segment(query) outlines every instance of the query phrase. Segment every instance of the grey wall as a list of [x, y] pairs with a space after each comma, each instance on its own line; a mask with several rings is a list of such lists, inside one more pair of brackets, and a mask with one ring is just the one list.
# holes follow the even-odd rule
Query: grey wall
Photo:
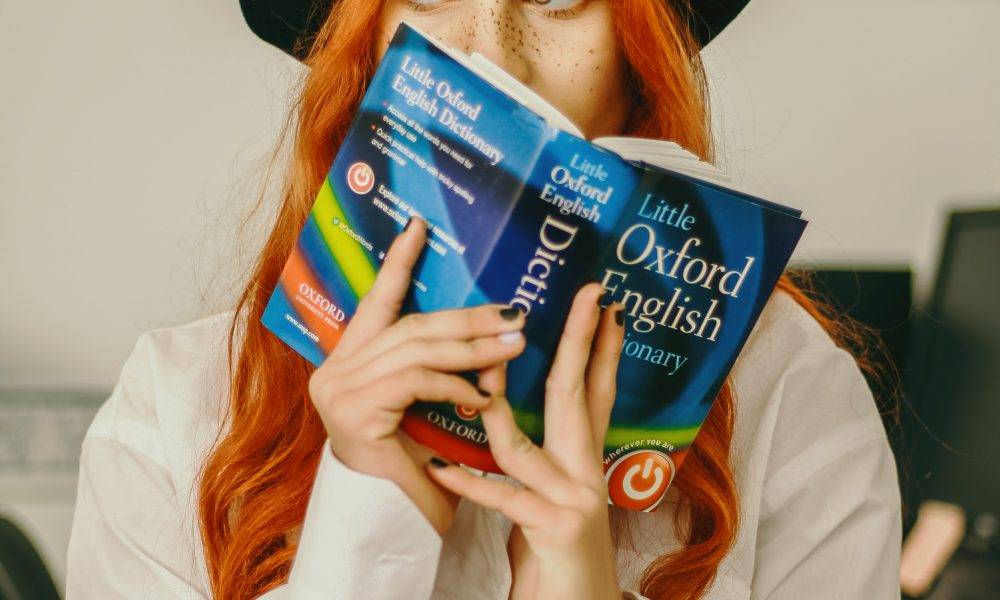
[[[257, 41], [244, 27], [235, 2], [97, 0], [85, 3], [0, 2], [0, 251], [0, 384], [111, 386], [138, 333], [221, 309], [229, 301], [256, 238], [241, 252], [232, 246], [236, 219], [256, 194], [260, 163], [271, 147], [299, 66]], [[1000, 3], [992, 1], [754, 0], [743, 18], [707, 49], [722, 164], [738, 177], [777, 200], [802, 207], [812, 222], [796, 260], [872, 264], [914, 263], [921, 294], [932, 276], [943, 210], [954, 202], [969, 204], [1000, 197], [1000, 73], [995, 62], [1000, 55]]]
[[0, 2], [0, 75], [4, 104], [0, 117], [0, 268], [5, 291], [0, 297], [0, 383], [105, 386], [112, 384], [124, 359], [141, 330], [191, 319], [220, 307], [239, 268], [233, 242], [233, 227], [244, 206], [256, 197], [258, 164], [272, 146], [298, 66], [257, 41], [243, 24], [236, 1], [137, 2], [128, 0], [52, 3]]
[[773, 197], [804, 208], [810, 224], [796, 260], [867, 264], [912, 263], [917, 271], [917, 295], [926, 296], [933, 277], [945, 210], [950, 206], [1000, 205], [1000, 2], [984, 0], [753, 0], [741, 19], [707, 53], [718, 110], [716, 125], [728, 169]]

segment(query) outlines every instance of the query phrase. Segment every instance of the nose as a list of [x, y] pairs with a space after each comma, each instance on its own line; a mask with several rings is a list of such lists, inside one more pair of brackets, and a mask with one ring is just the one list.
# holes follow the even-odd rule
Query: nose
[[468, 54], [478, 52], [525, 84], [530, 84], [531, 69], [523, 49], [525, 41], [532, 34], [522, 12], [523, 0], [470, 0], [465, 2], [467, 13], [463, 15], [467, 35], [463, 36], [462, 50]]

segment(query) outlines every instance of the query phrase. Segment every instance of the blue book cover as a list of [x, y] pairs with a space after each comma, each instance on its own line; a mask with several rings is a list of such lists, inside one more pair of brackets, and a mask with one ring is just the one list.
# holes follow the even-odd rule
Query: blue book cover
[[[574, 292], [586, 281], [602, 282], [607, 302], [622, 301], [626, 308], [626, 334], [618, 377], [618, 390], [604, 449], [610, 502], [627, 509], [650, 511], [658, 506], [806, 226], [797, 211], [686, 173], [621, 155], [585, 139], [525, 99], [524, 91], [503, 82], [496, 72], [440, 46], [404, 22], [398, 30], [377, 69], [264, 312], [262, 324], [317, 367], [337, 343], [361, 299], [370, 288], [390, 243], [413, 214], [429, 223], [427, 244], [403, 312], [423, 312], [495, 302], [513, 305], [527, 313], [525, 352], [508, 366], [508, 395], [520, 427], [541, 444], [544, 383]], [[502, 472], [492, 459], [479, 415], [446, 403], [418, 402], [409, 409], [400, 428], [444, 457], [480, 470]]]

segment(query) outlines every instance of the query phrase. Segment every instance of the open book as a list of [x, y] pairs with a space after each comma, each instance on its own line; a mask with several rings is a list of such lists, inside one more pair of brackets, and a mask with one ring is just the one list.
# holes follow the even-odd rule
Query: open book
[[[670, 141], [615, 137], [587, 141], [565, 115], [478, 53], [470, 56], [443, 47], [405, 23], [397, 31], [366, 92], [262, 317], [265, 326], [316, 366], [335, 347], [363, 295], [370, 289], [387, 248], [412, 214], [428, 221], [428, 240], [403, 311], [421, 312], [498, 302], [526, 311], [526, 351], [508, 365], [508, 394], [520, 427], [538, 443], [543, 437], [544, 382], [574, 293], [586, 281], [602, 282], [607, 304], [618, 300], [626, 305], [626, 333], [618, 379], [618, 391], [606, 440], [604, 465], [611, 503], [634, 510], [653, 510], [662, 498], [805, 228], [800, 212], [737, 190], [723, 173]], [[447, 458], [476, 469], [500, 472], [490, 453], [480, 417], [447, 403], [418, 402], [408, 410], [401, 427], [414, 439]]]

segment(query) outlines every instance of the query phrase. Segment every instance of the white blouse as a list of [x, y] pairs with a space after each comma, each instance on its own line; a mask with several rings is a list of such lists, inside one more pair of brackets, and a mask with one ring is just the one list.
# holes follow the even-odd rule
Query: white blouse
[[[707, 599], [899, 599], [900, 499], [894, 460], [870, 391], [851, 356], [836, 346], [818, 324], [786, 294], [778, 291], [769, 300], [733, 370], [737, 416], [731, 459], [739, 491], [741, 515], [737, 542], [721, 564]], [[156, 329], [140, 335], [122, 370], [118, 384], [93, 421], [82, 444], [78, 496], [67, 556], [67, 598], [210, 598], [210, 591], [197, 520], [197, 473], [211, 448], [227, 404], [225, 338], [232, 312], [224, 312], [179, 326]], [[347, 468], [325, 443], [288, 583], [260, 597], [269, 600], [309, 598], [502, 599], [509, 595], [511, 575], [506, 546], [512, 523], [501, 514], [461, 499], [452, 527], [442, 538], [396, 483]], [[654, 513], [636, 513], [635, 551], [617, 549], [620, 586], [637, 591], [637, 579], [650, 560], [677, 547], [672, 520], [677, 497], [670, 492]]]

